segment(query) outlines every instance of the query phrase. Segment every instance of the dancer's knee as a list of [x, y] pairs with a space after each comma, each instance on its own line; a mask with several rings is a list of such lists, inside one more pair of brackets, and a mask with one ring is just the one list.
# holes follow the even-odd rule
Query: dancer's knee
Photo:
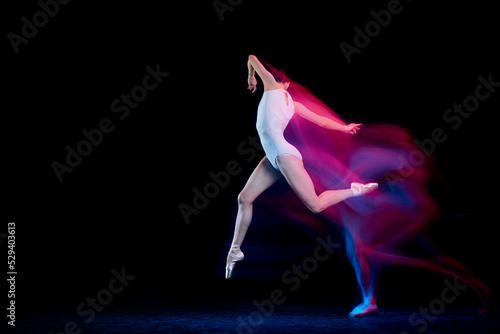
[[238, 204], [241, 205], [250, 205], [253, 203], [254, 199], [247, 191], [244, 190], [240, 192], [237, 198]]

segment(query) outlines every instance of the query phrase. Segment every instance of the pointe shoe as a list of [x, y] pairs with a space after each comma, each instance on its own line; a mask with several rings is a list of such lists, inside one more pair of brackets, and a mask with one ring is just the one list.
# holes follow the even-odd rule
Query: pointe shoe
[[355, 182], [351, 183], [351, 189], [353, 192], [354, 197], [361, 196], [369, 193], [378, 188], [378, 183], [372, 183], [362, 184], [360, 183]]
[[[227, 258], [226, 265], [226, 269], [225, 278], [228, 279], [232, 277], [232, 275], [236, 262], [241, 261], [244, 259], [244, 254], [240, 249], [240, 245], [232, 245]], [[240, 252], [235, 253], [234, 251], [233, 253], [233, 249]]]

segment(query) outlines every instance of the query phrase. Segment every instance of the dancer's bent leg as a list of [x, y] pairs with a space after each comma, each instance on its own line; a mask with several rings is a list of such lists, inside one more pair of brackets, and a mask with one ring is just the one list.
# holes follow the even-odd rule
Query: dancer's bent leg
[[266, 156], [264, 157], [257, 166], [249, 178], [246, 184], [238, 197], [238, 210], [235, 225], [234, 235], [226, 263], [226, 279], [231, 277], [235, 262], [243, 260], [243, 254], [240, 249], [240, 248], [252, 219], [253, 203], [258, 196], [278, 180], [281, 176], [271, 165]]
[[276, 158], [279, 169], [282, 173], [291, 187], [305, 205], [314, 213], [318, 213], [329, 207], [345, 200], [351, 197], [356, 196], [363, 195], [371, 191], [378, 186], [374, 183], [372, 187], [368, 187], [360, 184], [353, 185], [351, 189], [329, 190], [325, 191], [318, 196], [315, 191], [313, 183], [309, 175], [305, 169], [301, 159], [291, 154], [282, 154]]
[[[282, 154], [277, 159], [278, 166], [293, 190], [307, 207], [313, 212], [318, 213], [329, 207], [354, 196], [358, 196], [366, 194], [377, 188], [378, 184], [375, 183], [366, 185], [355, 183], [351, 184], [351, 189], [331, 190], [325, 191], [318, 196], [315, 191], [313, 182], [304, 167], [301, 159], [289, 154]], [[368, 267], [364, 257], [357, 254], [354, 242], [351, 237], [346, 235], [346, 248], [349, 259], [354, 268], [359, 285], [362, 291], [363, 297], [362, 303], [354, 308], [349, 316], [354, 316], [368, 313], [376, 310], [376, 305], [372, 294]]]

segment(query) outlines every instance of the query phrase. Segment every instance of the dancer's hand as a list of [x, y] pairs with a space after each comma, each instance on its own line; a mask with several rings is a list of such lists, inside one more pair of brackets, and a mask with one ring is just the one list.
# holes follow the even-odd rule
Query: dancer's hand
[[345, 126], [345, 133], [350, 134], [355, 134], [359, 131], [362, 124], [363, 123], [358, 124], [356, 123], [352, 123]]
[[257, 87], [257, 81], [255, 77], [255, 76], [251, 77], [248, 77], [248, 87], [247, 89], [252, 91], [253, 94], [256, 91]]

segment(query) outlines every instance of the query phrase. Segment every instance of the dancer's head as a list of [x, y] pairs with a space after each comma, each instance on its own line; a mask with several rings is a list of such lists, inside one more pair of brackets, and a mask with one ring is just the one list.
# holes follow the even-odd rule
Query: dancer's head
[[284, 70], [282, 70], [272, 69], [271, 73], [273, 76], [276, 82], [283, 86], [283, 87], [285, 90], [289, 87], [290, 83], [290, 81], [286, 74]]

